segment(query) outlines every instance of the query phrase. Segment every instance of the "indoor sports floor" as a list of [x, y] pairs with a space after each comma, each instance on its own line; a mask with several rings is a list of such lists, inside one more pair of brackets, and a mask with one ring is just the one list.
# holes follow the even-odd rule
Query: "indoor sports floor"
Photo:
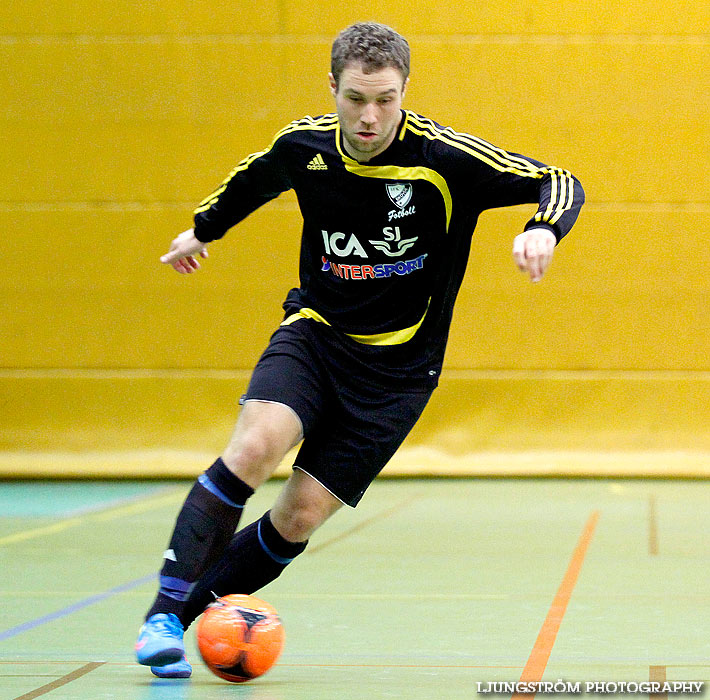
[[[709, 484], [704, 481], [663, 480], [443, 479], [377, 480], [356, 510], [343, 509], [314, 536], [307, 552], [260, 594], [279, 609], [287, 634], [284, 653], [271, 672], [245, 685], [231, 685], [215, 677], [199, 662], [192, 630], [185, 639], [194, 670], [191, 680], [160, 680], [133, 662], [133, 646], [142, 615], [153, 597], [155, 576], [178, 509], [191, 484], [182, 482], [0, 482], [0, 700], [101, 698], [181, 700], [223, 698], [258, 700], [322, 700], [510, 698], [512, 693], [480, 694], [478, 683], [525, 680], [586, 681], [710, 680], [710, 551]], [[269, 482], [250, 501], [243, 523], [255, 519], [269, 505], [281, 483]]]

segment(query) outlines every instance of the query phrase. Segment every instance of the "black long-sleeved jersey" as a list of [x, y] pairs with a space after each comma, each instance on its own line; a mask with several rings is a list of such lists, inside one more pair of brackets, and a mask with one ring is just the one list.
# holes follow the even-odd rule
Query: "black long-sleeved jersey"
[[280, 131], [266, 150], [249, 156], [237, 165], [218, 189], [205, 199], [195, 211], [195, 236], [202, 242], [215, 240], [257, 208], [290, 188], [295, 190], [304, 220], [300, 256], [300, 287], [290, 291], [284, 304], [286, 325], [304, 316], [328, 325], [331, 339], [337, 337], [350, 357], [376, 374], [397, 381], [435, 383], [442, 363], [455, 300], [465, 272], [472, 236], [479, 214], [486, 209], [535, 202], [539, 207], [524, 229], [543, 227], [550, 229], [558, 241], [572, 228], [585, 197], [581, 186], [569, 172], [496, 147], [473, 136], [453, 131], [410, 111], [404, 111], [394, 142], [383, 152], [363, 165], [350, 157], [343, 147], [337, 114], [297, 120]]

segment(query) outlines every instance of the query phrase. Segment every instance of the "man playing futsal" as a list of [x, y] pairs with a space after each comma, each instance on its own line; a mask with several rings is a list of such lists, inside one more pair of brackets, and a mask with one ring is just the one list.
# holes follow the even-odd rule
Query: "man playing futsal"
[[[194, 228], [179, 235], [161, 260], [183, 274], [199, 269], [198, 256], [206, 257], [206, 244], [217, 239], [254, 210], [290, 188], [296, 191], [303, 218], [299, 287], [290, 291], [284, 303], [285, 316], [254, 370], [232, 438], [221, 457], [198, 478], [179, 513], [160, 574], [159, 591], [136, 643], [137, 660], [162, 677], [189, 677], [191, 669], [184, 656], [183, 631], [218, 594], [253, 593], [276, 578], [306, 547], [309, 536], [344, 503], [354, 507], [416, 422], [438, 382], [456, 295], [465, 272], [472, 235], [479, 214], [486, 209], [534, 202], [538, 209], [513, 242], [513, 257], [519, 268], [537, 282], [546, 271], [557, 243], [572, 228], [585, 197], [578, 181], [568, 172], [501, 149], [401, 108], [408, 82], [410, 50], [405, 39], [384, 24], [360, 23], [343, 30], [333, 43], [330, 82], [337, 113], [295, 121], [278, 133], [269, 147], [244, 159], [195, 211]], [[294, 469], [270, 511], [235, 534], [243, 507], [255, 489], [268, 479], [289, 450], [303, 440]]]

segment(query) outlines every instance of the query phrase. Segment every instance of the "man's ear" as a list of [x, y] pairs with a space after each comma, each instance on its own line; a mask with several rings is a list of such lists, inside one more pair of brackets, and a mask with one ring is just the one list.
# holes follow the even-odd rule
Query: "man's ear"
[[332, 73], [329, 73], [328, 75], [331, 92], [334, 97], [336, 96], [337, 92], [337, 85], [334, 77]]
[[404, 82], [402, 89], [402, 99], [403, 99], [406, 93], [407, 88], [409, 84], [409, 77], [407, 77], [407, 78]]

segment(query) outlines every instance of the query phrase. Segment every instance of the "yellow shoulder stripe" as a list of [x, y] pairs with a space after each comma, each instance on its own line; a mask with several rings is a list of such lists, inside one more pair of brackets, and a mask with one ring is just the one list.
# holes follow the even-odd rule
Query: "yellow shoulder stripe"
[[408, 127], [413, 133], [431, 140], [439, 140], [460, 150], [474, 157], [501, 172], [509, 172], [526, 177], [540, 178], [543, 174], [534, 165], [521, 159], [514, 159], [507, 153], [491, 146], [485, 148], [473, 142], [468, 142], [457, 133], [452, 130], [443, 130], [436, 128], [431, 124], [424, 123], [413, 115], [409, 121]]
[[522, 176], [539, 179], [548, 174], [551, 178], [551, 196], [547, 207], [535, 215], [534, 220], [542, 223], [555, 224], [565, 212], [573, 207], [574, 197], [574, 179], [569, 171], [553, 167], [540, 167], [520, 156], [511, 154], [474, 136], [457, 132], [450, 128], [443, 128], [428, 119], [407, 111], [407, 126], [413, 133], [431, 140], [439, 140], [463, 151], [489, 165], [500, 172], [508, 172]]
[[219, 197], [225, 190], [230, 182], [236, 174], [247, 169], [253, 161], [268, 153], [282, 136], [293, 132], [310, 130], [317, 131], [327, 131], [337, 128], [337, 114], [330, 114], [315, 118], [307, 116], [291, 123], [279, 131], [274, 137], [270, 145], [264, 150], [251, 154], [245, 158], [230, 172], [225, 180], [210, 195], [200, 202], [193, 214], [204, 212], [218, 201]]

